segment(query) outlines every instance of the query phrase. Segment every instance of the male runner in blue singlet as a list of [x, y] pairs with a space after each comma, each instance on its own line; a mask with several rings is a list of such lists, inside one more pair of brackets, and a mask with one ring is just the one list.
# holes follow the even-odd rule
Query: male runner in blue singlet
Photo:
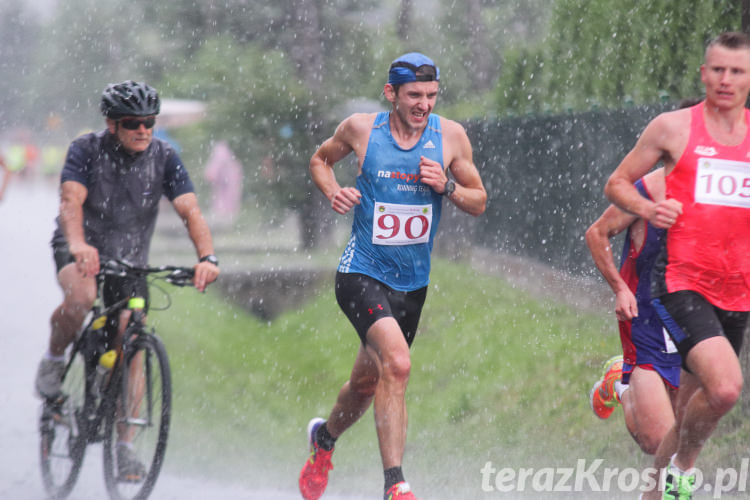
[[[374, 414], [385, 478], [385, 499], [390, 500], [415, 500], [401, 470], [407, 423], [405, 393], [410, 371], [410, 346], [414, 339], [429, 280], [430, 255], [440, 216], [443, 197], [447, 198], [461, 210], [476, 216], [485, 212], [486, 192], [472, 158], [472, 148], [464, 129], [456, 122], [431, 114], [438, 94], [439, 70], [432, 60], [419, 53], [408, 53], [391, 63], [383, 94], [392, 105], [391, 111], [374, 114], [354, 114], [345, 119], [312, 156], [310, 168], [313, 181], [329, 200], [334, 211], [342, 215], [354, 209], [352, 234], [340, 261], [336, 278], [336, 299], [359, 335], [361, 342], [350, 378], [343, 386], [328, 419], [313, 418], [308, 426], [311, 455], [301, 471], [299, 485], [303, 498], [317, 500], [326, 489], [335, 439], [361, 417], [374, 400]], [[360, 167], [355, 187], [341, 187], [336, 180], [332, 166], [353, 151]], [[449, 168], [453, 179], [447, 177]]]
[[[662, 247], [666, 230], [655, 227], [647, 221], [611, 205], [586, 231], [586, 241], [595, 264], [616, 295], [615, 312], [618, 320], [623, 354], [609, 361], [601, 380], [597, 381], [590, 394], [592, 410], [601, 419], [609, 418], [618, 403], [622, 403], [627, 429], [646, 454], [654, 454], [665, 435], [674, 423], [674, 406], [679, 384], [681, 358], [651, 303], [651, 272]], [[636, 187], [641, 195], [653, 201], [664, 200], [664, 172], [660, 167], [636, 182]], [[627, 229], [619, 272], [614, 264], [610, 238]]]

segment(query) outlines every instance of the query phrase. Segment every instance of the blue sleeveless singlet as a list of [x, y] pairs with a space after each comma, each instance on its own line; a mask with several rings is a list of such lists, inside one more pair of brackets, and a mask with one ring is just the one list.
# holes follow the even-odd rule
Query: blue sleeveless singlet
[[338, 271], [344, 273], [361, 273], [384, 283], [395, 290], [408, 292], [424, 287], [429, 283], [430, 256], [441, 213], [442, 196], [420, 181], [420, 155], [443, 164], [442, 138], [439, 115], [430, 114], [427, 126], [417, 144], [408, 150], [400, 147], [391, 135], [388, 112], [381, 112], [376, 116], [370, 135], [361, 174], [357, 178], [356, 187], [363, 196], [355, 209], [351, 236], [339, 262]]
[[[627, 230], [621, 260], [620, 274], [635, 296], [639, 315], [630, 321], [619, 321], [619, 327], [625, 365], [622, 370], [629, 373], [634, 365], [652, 365], [655, 370], [674, 387], [678, 387], [680, 371], [681, 359], [663, 327], [660, 318], [651, 303], [651, 294], [650, 290], [652, 269], [664, 243], [666, 231], [646, 222], [645, 236], [642, 248], [633, 248], [630, 229]], [[653, 200], [640, 178], [634, 185], [644, 198]]]

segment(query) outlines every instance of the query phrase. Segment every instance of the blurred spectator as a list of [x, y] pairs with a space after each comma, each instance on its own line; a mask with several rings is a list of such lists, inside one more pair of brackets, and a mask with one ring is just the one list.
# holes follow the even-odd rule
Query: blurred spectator
[[13, 143], [6, 149], [6, 165], [10, 172], [17, 173], [23, 172], [26, 166], [26, 151], [24, 145], [20, 143]]
[[41, 160], [41, 167], [42, 173], [45, 179], [54, 179], [57, 183], [65, 158], [65, 150], [57, 145], [48, 144], [42, 147], [40, 156]]
[[11, 172], [8, 167], [2, 155], [0, 155], [0, 170], [2, 175], [2, 179], [0, 181], [0, 201], [2, 201], [3, 197], [8, 185], [11, 176]]
[[206, 167], [204, 177], [212, 186], [211, 211], [213, 216], [220, 219], [224, 222], [232, 222], [239, 213], [242, 193], [243, 167], [233, 154], [226, 141], [218, 141], [214, 147]]
[[5, 158], [7, 166], [10, 171], [24, 179], [35, 179], [38, 168], [40, 157], [40, 153], [38, 148], [35, 144], [31, 130], [20, 128], [13, 131], [11, 137], [9, 146], [5, 152]]

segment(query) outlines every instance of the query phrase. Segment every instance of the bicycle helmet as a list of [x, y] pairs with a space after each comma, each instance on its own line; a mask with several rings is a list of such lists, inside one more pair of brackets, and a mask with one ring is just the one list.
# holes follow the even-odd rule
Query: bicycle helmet
[[109, 84], [102, 94], [100, 109], [103, 115], [112, 119], [118, 119], [124, 116], [148, 116], [157, 115], [160, 110], [160, 100], [157, 91], [145, 83], [128, 80], [121, 83], [115, 84]]

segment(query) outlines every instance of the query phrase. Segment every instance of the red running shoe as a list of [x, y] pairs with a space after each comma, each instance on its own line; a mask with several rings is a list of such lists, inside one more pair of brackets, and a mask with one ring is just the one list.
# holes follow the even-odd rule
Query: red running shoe
[[602, 378], [595, 383], [590, 392], [590, 404], [592, 409], [596, 416], [602, 419], [606, 419], [610, 417], [616, 407], [620, 402], [619, 398], [614, 388], [615, 382], [622, 379], [622, 374], [623, 356], [616, 356], [605, 362], [603, 371]]
[[409, 484], [406, 482], [400, 482], [387, 489], [389, 490], [385, 493], [384, 500], [418, 500], [415, 496], [411, 491]]
[[314, 418], [309, 422], [307, 430], [308, 440], [311, 452], [310, 456], [303, 467], [299, 477], [299, 487], [303, 498], [307, 500], [318, 500], [324, 492], [327, 486], [329, 471], [333, 469], [333, 465], [331, 461], [333, 450], [327, 451], [320, 448], [314, 441], [313, 437], [319, 426], [326, 422], [321, 418]]

